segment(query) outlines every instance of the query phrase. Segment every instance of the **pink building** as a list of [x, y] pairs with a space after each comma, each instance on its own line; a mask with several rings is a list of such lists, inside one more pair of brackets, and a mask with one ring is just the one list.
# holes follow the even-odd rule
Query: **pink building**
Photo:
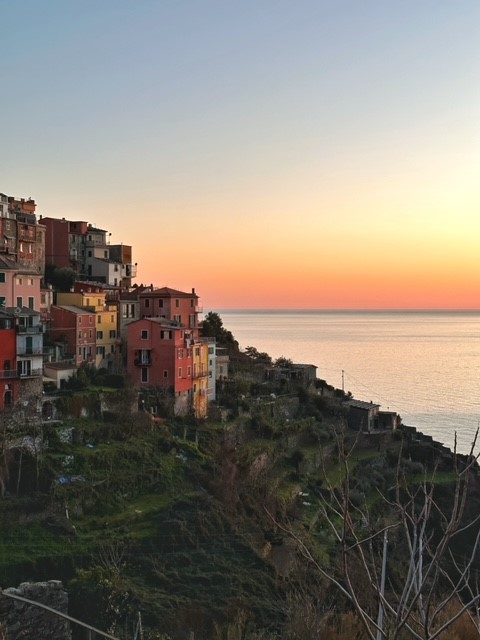
[[41, 283], [41, 275], [34, 271], [22, 266], [3, 254], [0, 258], [0, 308], [5, 307], [27, 307], [30, 309], [39, 311], [41, 303], [40, 287]]
[[199, 334], [199, 327], [198, 314], [202, 311], [198, 304], [199, 298], [194, 289], [189, 293], [176, 290], [168, 287], [156, 288], [152, 286], [147, 290], [142, 291], [139, 295], [141, 317], [150, 317], [163, 318], [190, 330], [193, 338], [197, 338]]

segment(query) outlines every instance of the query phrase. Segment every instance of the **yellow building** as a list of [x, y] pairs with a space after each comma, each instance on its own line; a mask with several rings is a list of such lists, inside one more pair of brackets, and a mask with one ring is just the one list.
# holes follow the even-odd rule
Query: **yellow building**
[[96, 352], [95, 365], [98, 369], [103, 367], [108, 369], [112, 368], [116, 359], [117, 331], [117, 306], [107, 304], [105, 292], [101, 291], [92, 292], [87, 292], [57, 293], [57, 305], [71, 305], [87, 309], [94, 312], [96, 316], [95, 320], [96, 332]]
[[204, 419], [207, 415], [208, 401], [208, 396], [207, 391], [208, 387], [209, 365], [208, 367], [209, 358], [208, 343], [204, 341], [195, 341], [193, 348], [193, 405], [195, 417]]

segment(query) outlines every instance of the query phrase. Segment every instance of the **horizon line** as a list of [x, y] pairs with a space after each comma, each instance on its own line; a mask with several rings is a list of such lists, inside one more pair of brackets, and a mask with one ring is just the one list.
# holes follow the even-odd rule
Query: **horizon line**
[[302, 307], [294, 308], [268, 307], [213, 307], [208, 311], [227, 312], [311, 312], [316, 313], [320, 312], [331, 313], [350, 313], [354, 312], [359, 313], [453, 313], [480, 313], [480, 308], [306, 308]]

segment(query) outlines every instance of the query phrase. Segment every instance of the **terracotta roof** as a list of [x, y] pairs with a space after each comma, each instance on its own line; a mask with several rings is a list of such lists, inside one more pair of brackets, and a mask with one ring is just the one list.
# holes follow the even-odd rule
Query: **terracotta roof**
[[140, 296], [145, 296], [166, 297], [177, 297], [198, 298], [198, 296], [193, 289], [191, 292], [184, 292], [167, 287], [162, 287], [160, 288], [156, 288], [150, 291], [147, 291], [140, 293]]

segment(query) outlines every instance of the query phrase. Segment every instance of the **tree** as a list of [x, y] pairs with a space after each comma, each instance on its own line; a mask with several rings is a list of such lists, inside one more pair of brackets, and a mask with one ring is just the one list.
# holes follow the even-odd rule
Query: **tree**
[[[480, 514], [467, 519], [465, 513], [471, 486], [476, 481], [477, 459], [474, 455], [476, 436], [468, 457], [457, 454], [456, 444], [452, 455], [451, 492], [448, 496], [442, 494], [437, 466], [420, 480], [407, 476], [405, 460], [400, 449], [393, 487], [386, 493], [376, 493], [383, 506], [374, 516], [372, 507], [373, 496], [359, 498], [358, 492], [354, 492], [351, 464], [357, 442], [348, 448], [343, 437], [337, 436], [338, 461], [343, 480], [335, 486], [326, 473], [317, 516], [330, 529], [336, 544], [335, 562], [328, 566], [319, 561], [305, 537], [286, 522], [281, 522], [269, 514], [279, 528], [290, 535], [296, 542], [300, 552], [330, 584], [339, 591], [360, 618], [369, 640], [413, 638], [417, 640], [436, 640], [460, 618], [470, 618], [470, 628], [480, 638], [479, 589], [474, 580], [474, 563], [480, 544]], [[393, 544], [388, 547], [388, 537]]]
[[45, 280], [47, 284], [51, 284], [56, 291], [67, 293], [69, 292], [75, 281], [77, 276], [76, 272], [72, 269], [68, 267], [63, 267], [59, 268], [52, 264], [47, 264], [45, 270]]
[[292, 360], [283, 356], [281, 356], [275, 360], [274, 365], [275, 367], [284, 368], [290, 368], [294, 365], [293, 364]]
[[264, 352], [259, 352], [255, 347], [251, 346], [247, 346], [244, 351], [247, 356], [257, 364], [262, 364], [270, 367], [272, 363], [272, 359], [268, 353]]
[[218, 345], [225, 347], [230, 351], [238, 351], [238, 343], [234, 338], [233, 334], [224, 328], [222, 319], [218, 313], [214, 312], [208, 312], [203, 320], [201, 328], [202, 336], [207, 337], [214, 337], [216, 340]]

